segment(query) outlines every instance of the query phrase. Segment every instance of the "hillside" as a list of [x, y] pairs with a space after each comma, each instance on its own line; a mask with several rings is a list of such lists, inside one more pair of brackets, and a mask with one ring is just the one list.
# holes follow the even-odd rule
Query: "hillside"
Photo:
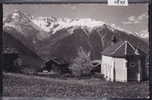
[[[21, 41], [18, 39], [14, 37], [8, 33], [4, 31], [3, 36], [3, 50], [4, 50], [8, 48], [16, 48], [17, 52], [19, 53], [19, 57], [21, 58], [23, 63], [21, 63], [27, 67], [27, 68], [31, 68], [36, 70], [40, 68], [42, 65], [44, 61], [34, 52], [33, 48], [31, 48], [29, 44], [27, 45], [28, 44], [23, 44], [26, 43], [27, 43], [29, 42], [24, 40], [24, 43], [23, 43], [23, 40]], [[23, 38], [19, 38], [21, 39]]]
[[[125, 32], [117, 30], [112, 31], [114, 30], [109, 29], [107, 25], [103, 25], [105, 26], [98, 27], [89, 32], [85, 30], [80, 27], [74, 29], [72, 33], [69, 33], [68, 31], [69, 29], [62, 31], [64, 30], [61, 30], [54, 34], [48, 39], [44, 40], [40, 42], [41, 45], [39, 51], [38, 51], [40, 55], [41, 56], [47, 59], [47, 57], [46, 55], [50, 55], [49, 56], [48, 58], [54, 56], [60, 56], [60, 58], [62, 58], [68, 61], [77, 56], [77, 50], [81, 47], [83, 47], [85, 51], [91, 51], [91, 55], [92, 59], [100, 59], [102, 50], [104, 50], [104, 49], [112, 44], [112, 41], [111, 41], [114, 36], [119, 40], [117, 41], [125, 40], [129, 41], [131, 43], [136, 47], [140, 49], [146, 53], [148, 53], [148, 46], [147, 42], [144, 41], [138, 37], [135, 36], [131, 34], [128, 34]], [[44, 52], [46, 53], [43, 53]]]
[[66, 60], [69, 62], [71, 62], [73, 58], [77, 57], [77, 52], [80, 47], [81, 47], [86, 51], [91, 51], [91, 58], [94, 59], [101, 59], [101, 53], [104, 49], [112, 44], [111, 38], [116, 37], [118, 41], [125, 40], [129, 41], [129, 42], [146, 53], [148, 53], [148, 47], [147, 38], [145, 39], [141, 38], [140, 35], [135, 34], [131, 32], [109, 25], [101, 21], [97, 21], [92, 19], [84, 19], [86, 18], [78, 19], [63, 18], [51, 17], [32, 17], [25, 13], [21, 11], [14, 11], [14, 12], [10, 14], [5, 18], [3, 28], [5, 33], [4, 34], [6, 33], [14, 37], [37, 55], [41, 58], [46, 61], [50, 58], [55, 56]]

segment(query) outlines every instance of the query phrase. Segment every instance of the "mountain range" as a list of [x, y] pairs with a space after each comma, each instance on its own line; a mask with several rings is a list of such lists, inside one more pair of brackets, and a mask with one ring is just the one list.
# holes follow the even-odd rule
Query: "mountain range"
[[[32, 58], [35, 57], [44, 61], [48, 61], [51, 57], [58, 57], [70, 62], [77, 56], [77, 52], [80, 47], [81, 47], [86, 51], [91, 52], [91, 58], [92, 60], [97, 59], [101, 59], [101, 52], [106, 48], [112, 44], [111, 38], [116, 37], [118, 41], [125, 40], [129, 41], [131, 43], [146, 53], [148, 53], [148, 37], [144, 38], [141, 38], [140, 35], [136, 34], [133, 33], [120, 28], [109, 25], [101, 21], [97, 21], [92, 19], [87, 18], [79, 19], [62, 18], [52, 17], [34, 17], [19, 10], [17, 10], [5, 17], [3, 21], [3, 33], [5, 37], [5, 38], [10, 37], [12, 37], [7, 39], [3, 39], [5, 48], [6, 47], [10, 47], [12, 46], [18, 49], [19, 49], [20, 53], [24, 51], [23, 55], [30, 55]], [[16, 42], [18, 42], [18, 46]], [[24, 48], [21, 47], [26, 47]]]

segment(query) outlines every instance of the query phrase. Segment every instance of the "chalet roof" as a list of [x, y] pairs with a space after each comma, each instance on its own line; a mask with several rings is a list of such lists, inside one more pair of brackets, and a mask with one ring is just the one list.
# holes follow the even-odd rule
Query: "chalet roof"
[[65, 64], [66, 63], [63, 59], [54, 57], [52, 58], [50, 58], [49, 62], [52, 61], [57, 64], [62, 65], [60, 64]]
[[106, 48], [102, 53], [102, 55], [110, 56], [115, 57], [124, 57], [134, 55], [142, 56], [146, 54], [139, 49], [134, 46], [128, 41], [121, 41], [111, 46]]

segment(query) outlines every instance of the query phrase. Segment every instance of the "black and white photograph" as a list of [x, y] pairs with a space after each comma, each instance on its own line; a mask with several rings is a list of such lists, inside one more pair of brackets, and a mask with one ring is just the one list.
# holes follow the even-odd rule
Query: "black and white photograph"
[[62, 3], [60, 4], [54, 3], [48, 4], [3, 4], [3, 32], [2, 36], [3, 42], [2, 60], [3, 64], [3, 91], [2, 95], [5, 97], [88, 97], [86, 98], [93, 97], [98, 98], [102, 97], [117, 98], [149, 98], [149, 45], [148, 18], [148, 4], [130, 4], [127, 6], [108, 6], [107, 4], [93, 3]]

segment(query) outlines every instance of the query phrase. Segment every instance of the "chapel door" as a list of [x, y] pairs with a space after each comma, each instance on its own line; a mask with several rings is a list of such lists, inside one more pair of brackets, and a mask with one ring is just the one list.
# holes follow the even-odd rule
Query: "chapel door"
[[127, 77], [128, 81], [137, 81], [138, 79], [138, 59], [133, 57], [132, 57], [128, 59], [127, 68]]

